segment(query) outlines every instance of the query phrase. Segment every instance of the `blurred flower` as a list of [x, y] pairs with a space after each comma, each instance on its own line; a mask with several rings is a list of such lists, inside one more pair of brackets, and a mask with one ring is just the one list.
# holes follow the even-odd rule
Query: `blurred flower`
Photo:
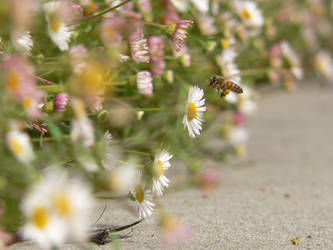
[[219, 185], [220, 181], [221, 178], [220, 173], [217, 169], [207, 169], [198, 174], [197, 178], [197, 182], [199, 186], [205, 189], [210, 189], [214, 188]]
[[276, 44], [272, 46], [269, 52], [269, 56], [270, 64], [272, 67], [281, 67], [282, 65], [282, 52], [280, 44]]
[[188, 0], [170, 0], [173, 5], [177, 10], [182, 12], [185, 11], [188, 5]]
[[0, 230], [0, 249], [6, 249], [6, 246], [10, 244], [11, 243], [13, 239], [12, 235], [6, 232], [1, 229]]
[[191, 236], [192, 235], [192, 231], [190, 227], [182, 223], [174, 217], [166, 213], [162, 213], [161, 218], [160, 224], [159, 224], [161, 232], [162, 241], [166, 248], [169, 249], [177, 245], [179, 245], [183, 243], [188, 240]]
[[217, 29], [214, 23], [215, 21], [215, 20], [212, 16], [206, 15], [201, 15], [199, 18], [198, 23], [201, 33], [205, 36], [213, 35], [216, 34], [217, 30]]
[[151, 97], [153, 94], [153, 85], [152, 81], [153, 81], [151, 74], [149, 71], [141, 71], [137, 73], [136, 82], [137, 80], [137, 86], [139, 93], [148, 97]]
[[38, 10], [40, 2], [39, 0], [11, 0], [9, 1], [12, 20], [14, 25], [13, 25], [15, 30], [29, 30], [36, 14]]
[[225, 77], [238, 83], [242, 82], [241, 81], [240, 72], [237, 66], [234, 62], [235, 58], [236, 58], [237, 54], [235, 50], [231, 48], [227, 49], [224, 49], [222, 52], [221, 57], [220, 55], [217, 59], [218, 63], [221, 67], [221, 70], [224, 76]]
[[126, 195], [132, 190], [139, 184], [140, 180], [140, 176], [137, 169], [131, 164], [127, 164], [111, 168], [108, 172], [106, 177], [108, 186], [111, 192], [116, 195]]
[[164, 173], [167, 169], [171, 167], [170, 160], [173, 156], [166, 151], [164, 149], [156, 154], [155, 159], [154, 157], [153, 170], [154, 175], [153, 178], [153, 189], [152, 187], [153, 192], [157, 194], [158, 196], [162, 196], [164, 187], [168, 187], [169, 181], [169, 180], [164, 174]]
[[24, 54], [29, 54], [33, 46], [33, 41], [31, 37], [30, 31], [26, 31], [20, 32], [14, 31], [12, 34], [12, 41], [15, 48], [15, 49]]
[[16, 100], [20, 102], [25, 110], [30, 119], [35, 119], [41, 116], [40, 106], [44, 101], [44, 92], [36, 88], [36, 81], [33, 75], [33, 69], [23, 57], [17, 56], [11, 56], [5, 60], [4, 65], [7, 71], [5, 77], [4, 82], [6, 90], [14, 96]]
[[195, 86], [190, 88], [186, 107], [186, 113], [183, 119], [184, 128], [185, 126], [186, 128], [187, 126], [190, 137], [194, 138], [198, 135], [200, 135], [200, 132], [202, 128], [202, 121], [203, 113], [206, 109], [205, 104], [204, 94], [203, 90], [198, 87], [199, 86]]
[[151, 8], [150, 0], [139, 0], [138, 2], [138, 6], [145, 20], [151, 21], [152, 19], [152, 6]]
[[320, 51], [315, 57], [314, 61], [314, 65], [317, 71], [325, 77], [328, 81], [333, 82], [333, 60], [331, 55], [326, 51]]
[[296, 53], [290, 46], [288, 42], [284, 41], [282, 41], [280, 46], [281, 46], [282, 53], [284, 57], [288, 62], [290, 66], [292, 74], [299, 80], [303, 78], [303, 69], [302, 71], [300, 60]]
[[259, 28], [264, 24], [264, 20], [261, 12], [258, 8], [255, 2], [251, 1], [243, 0], [238, 0], [233, 3], [238, 14], [246, 25], [250, 27]]
[[79, 99], [75, 98], [71, 98], [71, 103], [75, 116], [75, 117], [71, 122], [71, 128], [70, 137], [73, 142], [81, 144], [86, 147], [88, 147], [92, 146], [95, 142], [94, 128], [93, 125], [92, 121], [87, 117], [86, 112], [83, 101]]
[[230, 144], [234, 146], [245, 145], [247, 142], [249, 137], [248, 130], [243, 126], [233, 126], [227, 135], [227, 139], [229, 140]]
[[177, 51], [181, 50], [183, 48], [185, 41], [187, 37], [187, 29], [191, 27], [193, 25], [193, 21], [189, 20], [181, 20], [177, 23], [172, 36], [172, 42], [173, 48]]
[[30, 140], [29, 135], [23, 132], [19, 131], [16, 124], [11, 126], [12, 127], [8, 133], [7, 134], [6, 139], [7, 145], [9, 149], [16, 158], [23, 163], [28, 164], [34, 159], [34, 154], [32, 146]]
[[[208, 12], [209, 8], [209, 0], [191, 0], [194, 5], [199, 11], [204, 12]], [[187, 9], [189, 2], [189, 0], [171, 0], [172, 4], [180, 11], [183, 12]]]
[[100, 28], [100, 35], [105, 45], [112, 47], [121, 47], [123, 40], [123, 36], [121, 32], [122, 31], [126, 28], [126, 24], [123, 18], [113, 16], [111, 17], [105, 18], [102, 22]]
[[253, 100], [253, 94], [251, 89], [246, 86], [242, 86], [243, 90], [243, 93], [239, 95], [238, 94], [239, 102], [238, 107], [239, 111], [247, 115], [250, 115], [254, 113], [257, 108], [257, 102]]
[[148, 39], [148, 41], [149, 49], [151, 57], [152, 69], [152, 73], [157, 76], [161, 76], [163, 73], [165, 68], [165, 64], [163, 56], [164, 56], [164, 43], [162, 38], [161, 37], [153, 36]]
[[131, 54], [133, 59], [137, 62], [135, 63], [140, 63], [144, 62], [148, 63], [150, 59], [149, 57], [149, 53], [147, 40], [148, 39], [144, 38], [143, 32], [141, 28], [138, 28], [135, 32], [131, 34], [129, 38]]
[[75, 45], [77, 46], [72, 46], [69, 51], [69, 56], [71, 67], [74, 73], [76, 74], [80, 74], [86, 65], [86, 60], [88, 56], [87, 50], [85, 46], [83, 45]]
[[86, 240], [90, 224], [88, 219], [94, 204], [91, 192], [87, 185], [79, 179], [69, 179], [63, 174], [57, 172], [48, 173], [43, 179], [32, 188], [23, 201], [21, 206], [23, 213], [27, 220], [22, 231], [24, 239], [36, 241], [41, 246], [45, 248], [57, 247], [66, 242], [72, 241], [81, 242]]
[[80, 97], [84, 100], [87, 106], [92, 111], [97, 111], [103, 109], [103, 103], [106, 90], [106, 87], [109, 87], [111, 92], [111, 86], [108, 76], [108, 70], [107, 65], [103, 64], [103, 60], [93, 59], [91, 58], [82, 65], [82, 70], [77, 74], [72, 77], [70, 81], [70, 93]]
[[62, 113], [66, 111], [67, 106], [69, 102], [70, 97], [68, 93], [63, 92], [58, 94], [57, 94], [54, 99], [54, 106], [55, 112], [60, 113]]
[[62, 5], [60, 1], [54, 1], [52, 2], [44, 3], [43, 8], [45, 12], [46, 19], [48, 23], [48, 33], [52, 41], [58, 46], [61, 51], [64, 51], [69, 49], [69, 45], [68, 44], [72, 33], [60, 14], [60, 12], [64, 11], [63, 7], [66, 5]]
[[119, 104], [121, 103], [113, 103], [108, 110], [109, 112], [109, 118], [110, 124], [116, 127], [121, 128], [126, 126], [131, 122], [134, 117], [135, 114], [132, 107], [129, 104], [125, 103]]
[[138, 213], [140, 218], [145, 218], [151, 216], [154, 209], [155, 205], [152, 201], [152, 196], [150, 192], [151, 191], [144, 190], [141, 185], [137, 185], [132, 191], [132, 193], [135, 198], [135, 199], [137, 210]]
[[234, 115], [234, 121], [237, 126], [245, 125], [246, 119], [246, 117], [244, 113], [240, 112], [236, 112]]

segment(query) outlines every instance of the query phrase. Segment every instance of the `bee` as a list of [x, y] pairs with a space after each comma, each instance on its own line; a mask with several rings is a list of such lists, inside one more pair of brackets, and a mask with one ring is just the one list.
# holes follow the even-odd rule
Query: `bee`
[[238, 94], [239, 94], [243, 93], [243, 89], [237, 83], [232, 80], [226, 79], [225, 77], [221, 76], [214, 75], [210, 77], [209, 82], [209, 86], [217, 89], [217, 91], [218, 91], [222, 90], [221, 97], [222, 98], [224, 98], [226, 96], [232, 91]]

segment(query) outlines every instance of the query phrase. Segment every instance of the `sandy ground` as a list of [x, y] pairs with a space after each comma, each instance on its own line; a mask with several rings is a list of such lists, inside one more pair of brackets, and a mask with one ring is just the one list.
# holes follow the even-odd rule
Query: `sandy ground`
[[[209, 192], [210, 198], [204, 198], [205, 191], [193, 188], [172, 192], [165, 196], [161, 202], [166, 210], [180, 218], [194, 229], [194, 237], [179, 249], [333, 249], [333, 126], [333, 89], [307, 87], [294, 93], [278, 93], [265, 97], [260, 101], [258, 112], [248, 120], [251, 137], [249, 145], [249, 159], [241, 161], [233, 161], [221, 165], [209, 160], [205, 162], [206, 167], [219, 167], [222, 177], [222, 182], [219, 188]], [[156, 229], [156, 218], [154, 217], [136, 226], [132, 237], [121, 241], [121, 249], [161, 249], [158, 233]], [[122, 209], [122, 204], [109, 203], [107, 212], [102, 220], [103, 223], [122, 224], [134, 221], [135, 217]], [[32, 245], [26, 243], [13, 246], [9, 249], [39, 249]], [[112, 249], [111, 245], [101, 246], [87, 245], [86, 249]], [[297, 247], [290, 243], [293, 237], [299, 237], [300, 243]], [[84, 249], [68, 245], [62, 249]]]

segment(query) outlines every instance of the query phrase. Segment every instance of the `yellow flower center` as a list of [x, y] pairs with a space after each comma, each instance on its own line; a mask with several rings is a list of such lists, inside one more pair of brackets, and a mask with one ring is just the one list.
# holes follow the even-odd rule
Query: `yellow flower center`
[[250, 12], [246, 9], [243, 9], [241, 13], [241, 15], [243, 18], [248, 20], [252, 18], [252, 16]]
[[49, 16], [49, 21], [51, 30], [55, 33], [59, 30], [61, 26], [61, 22], [56, 16], [54, 13], [50, 13]]
[[144, 201], [144, 192], [141, 186], [139, 185], [136, 186], [134, 192], [135, 190], [135, 196], [138, 202], [141, 203]]
[[162, 175], [163, 175], [164, 168], [163, 164], [161, 160], [158, 160], [156, 163], [155, 173], [157, 178], [158, 178]]
[[29, 97], [25, 97], [22, 103], [22, 104], [25, 109], [28, 109], [32, 107], [33, 102], [31, 98]]
[[229, 48], [230, 46], [230, 45], [227, 39], [221, 39], [221, 44], [223, 48]]
[[197, 113], [197, 106], [192, 102], [190, 102], [188, 106], [187, 113], [187, 117], [188, 121], [192, 121], [195, 117], [196, 119]]
[[16, 72], [10, 71], [7, 77], [6, 82], [6, 86], [10, 91], [15, 92], [18, 90], [20, 81], [19, 82], [19, 78]]
[[18, 141], [16, 138], [10, 138], [9, 145], [10, 143], [10, 147], [15, 154], [18, 155], [22, 154], [24, 150], [22, 146]]
[[54, 200], [53, 200], [56, 211], [62, 216], [68, 216], [71, 212], [71, 205], [69, 200], [67, 194], [63, 192], [59, 192], [59, 193], [55, 195]]
[[36, 207], [33, 211], [32, 215], [32, 219], [31, 217], [33, 224], [34, 224], [40, 229], [41, 229], [45, 228], [49, 221], [49, 215], [47, 211], [44, 207]]

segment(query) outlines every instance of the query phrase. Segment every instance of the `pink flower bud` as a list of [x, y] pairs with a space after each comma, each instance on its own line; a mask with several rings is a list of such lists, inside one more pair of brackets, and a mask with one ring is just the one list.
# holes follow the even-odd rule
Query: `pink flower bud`
[[65, 111], [69, 101], [70, 95], [64, 92], [59, 94], [54, 98], [54, 102], [55, 112], [60, 113], [66, 112]]

